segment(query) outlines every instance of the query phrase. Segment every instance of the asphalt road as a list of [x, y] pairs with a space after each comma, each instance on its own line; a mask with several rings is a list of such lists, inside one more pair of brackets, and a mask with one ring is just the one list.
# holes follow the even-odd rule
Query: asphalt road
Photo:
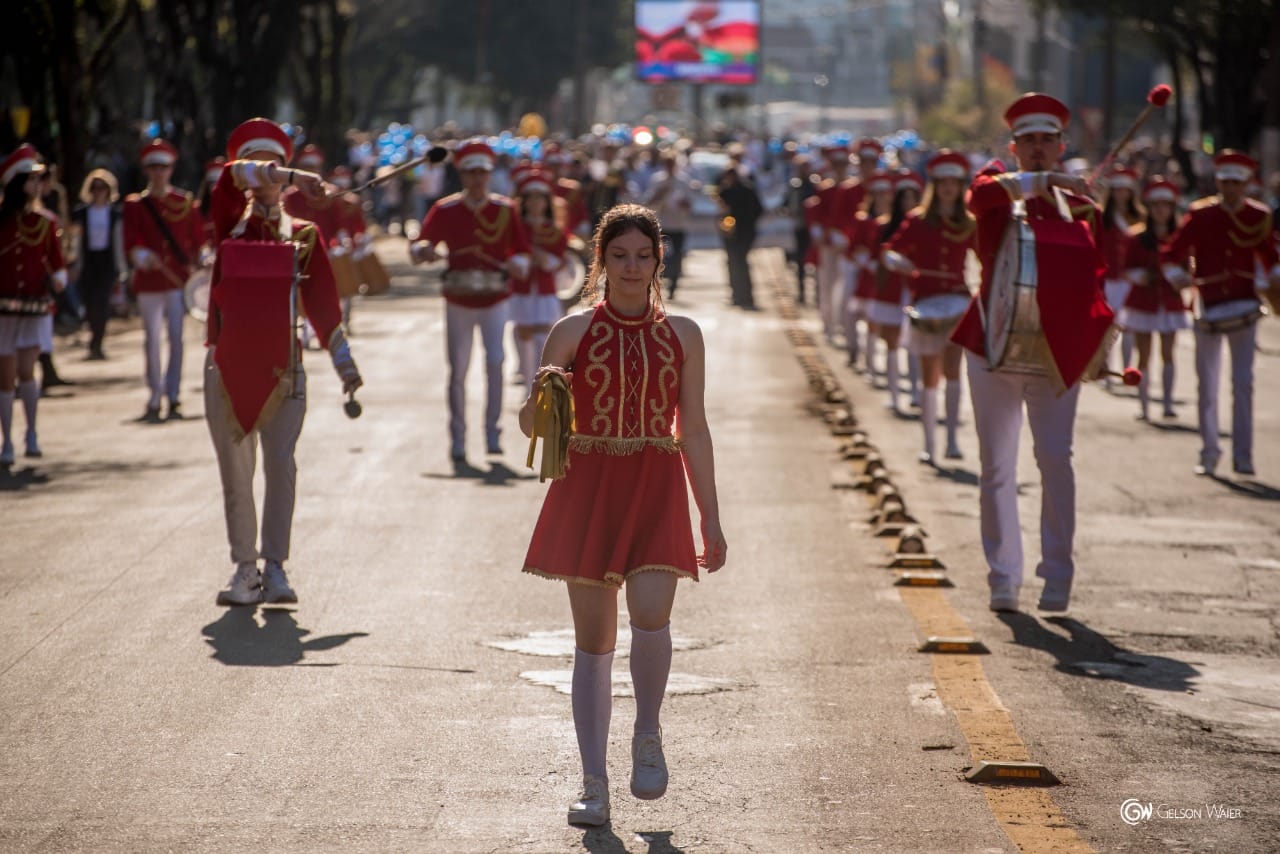
[[[17, 851], [214, 851], [239, 850], [505, 852], [1018, 851], [985, 788], [962, 780], [972, 761], [964, 715], [938, 695], [934, 657], [915, 651], [923, 632], [884, 566], [886, 541], [869, 536], [866, 498], [847, 489], [853, 473], [824, 424], [807, 411], [812, 398], [768, 282], [782, 270], [780, 252], [756, 253], [758, 313], [728, 309], [721, 253], [695, 252], [673, 310], [698, 318], [708, 338], [709, 404], [730, 562], [723, 572], [680, 588], [672, 623], [677, 645], [663, 723], [672, 784], [665, 799], [640, 803], [626, 793], [631, 706], [620, 639], [610, 763], [615, 815], [609, 828], [583, 832], [563, 822], [579, 779], [565, 682], [572, 645], [563, 586], [518, 572], [544, 488], [527, 468], [514, 414], [521, 393], [509, 386], [503, 457], [480, 456], [481, 371], [471, 371], [471, 464], [456, 471], [447, 458], [441, 304], [434, 276], [402, 267], [403, 245], [381, 244], [397, 278], [392, 295], [357, 304], [352, 346], [366, 378], [362, 419], [343, 417], [338, 382], [322, 354], [309, 353], [311, 405], [299, 450], [299, 490], [290, 573], [302, 601], [292, 609], [219, 609], [213, 599], [229, 572], [216, 466], [200, 411], [200, 328], [188, 324], [183, 422], [142, 425], [141, 332], [126, 329], [108, 338], [109, 362], [87, 363], [64, 347], [59, 366], [77, 384], [41, 401], [42, 460], [0, 476], [0, 848]], [[1280, 444], [1280, 323], [1264, 321], [1257, 379], [1257, 479], [1195, 479], [1194, 386], [1189, 336], [1180, 349], [1179, 421], [1166, 428], [1134, 422], [1134, 399], [1086, 388], [1077, 429], [1079, 582], [1070, 620], [989, 614], [977, 527], [976, 439], [963, 433], [966, 460], [943, 474], [916, 464], [917, 425], [880, 409], [880, 394], [840, 367], [836, 373], [956, 587], [945, 598], [992, 650], [982, 669], [1031, 757], [1064, 781], [1047, 792], [1065, 825], [1096, 851], [1273, 851], [1280, 845], [1280, 677], [1275, 664], [1280, 603]], [[1033, 521], [1040, 487], [1024, 440], [1022, 516]], [[1120, 814], [1126, 799], [1167, 807], [1131, 827]], [[816, 331], [811, 307], [797, 323]]]

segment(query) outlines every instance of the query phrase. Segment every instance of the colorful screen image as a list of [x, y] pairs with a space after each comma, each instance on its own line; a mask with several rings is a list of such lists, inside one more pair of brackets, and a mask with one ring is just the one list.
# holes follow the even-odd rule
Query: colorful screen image
[[691, 0], [636, 0], [636, 57], [637, 79], [651, 83], [682, 82], [737, 84], [755, 84], [759, 56], [760, 4], [758, 0], [725, 0], [718, 2]]

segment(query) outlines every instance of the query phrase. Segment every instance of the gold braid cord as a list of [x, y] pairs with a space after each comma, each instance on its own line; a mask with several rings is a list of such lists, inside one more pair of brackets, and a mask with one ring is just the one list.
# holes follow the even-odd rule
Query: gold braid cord
[[539, 382], [535, 404], [534, 420], [526, 464], [529, 468], [533, 468], [537, 442], [540, 436], [543, 440], [543, 451], [539, 477], [541, 483], [549, 478], [555, 480], [564, 477], [567, 466], [569, 440], [574, 424], [574, 409], [572, 396], [563, 375], [548, 372]]

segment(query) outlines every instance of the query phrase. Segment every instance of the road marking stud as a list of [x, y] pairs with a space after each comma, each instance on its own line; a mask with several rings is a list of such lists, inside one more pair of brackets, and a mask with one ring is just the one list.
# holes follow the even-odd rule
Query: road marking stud
[[1007, 785], [1038, 786], [1044, 787], [1060, 785], [1061, 781], [1048, 769], [1041, 764], [1029, 762], [991, 762], [982, 760], [964, 776], [968, 782]]
[[900, 554], [922, 554], [926, 552], [924, 542], [925, 534], [923, 530], [917, 526], [913, 526], [904, 530], [900, 536], [895, 551]]
[[946, 569], [944, 563], [934, 555], [921, 552], [922, 553], [901, 553], [895, 554], [886, 567], [890, 569]]
[[989, 649], [980, 641], [971, 637], [930, 636], [917, 648], [921, 652], [955, 654], [989, 654]]
[[954, 583], [948, 578], [944, 572], [934, 571], [916, 571], [899, 572], [894, 583], [898, 587], [955, 587]]

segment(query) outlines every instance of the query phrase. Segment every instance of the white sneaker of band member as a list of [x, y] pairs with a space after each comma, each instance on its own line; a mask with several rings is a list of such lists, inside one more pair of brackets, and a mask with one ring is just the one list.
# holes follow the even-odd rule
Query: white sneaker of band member
[[650, 800], [664, 796], [668, 783], [668, 771], [663, 752], [661, 731], [655, 733], [642, 733], [634, 735], [632, 743], [633, 766], [630, 785], [632, 793], [637, 799]]
[[247, 562], [238, 564], [229, 581], [227, 587], [218, 593], [216, 601], [217, 605], [240, 605], [255, 604], [262, 601], [262, 590], [261, 579], [256, 564]]
[[991, 589], [989, 608], [993, 611], [1006, 611], [1017, 612], [1019, 608], [1019, 587], [1011, 584], [995, 584]]
[[609, 795], [607, 781], [595, 776], [588, 775], [584, 777], [583, 789], [579, 799], [569, 806], [567, 819], [570, 824], [596, 826], [604, 825], [609, 819]]
[[265, 565], [263, 575], [264, 601], [269, 604], [297, 603], [298, 599], [296, 594], [290, 586], [285, 572], [280, 564], [269, 560]]
[[1047, 579], [1038, 604], [1039, 610], [1056, 612], [1067, 611], [1070, 601], [1071, 579]]

